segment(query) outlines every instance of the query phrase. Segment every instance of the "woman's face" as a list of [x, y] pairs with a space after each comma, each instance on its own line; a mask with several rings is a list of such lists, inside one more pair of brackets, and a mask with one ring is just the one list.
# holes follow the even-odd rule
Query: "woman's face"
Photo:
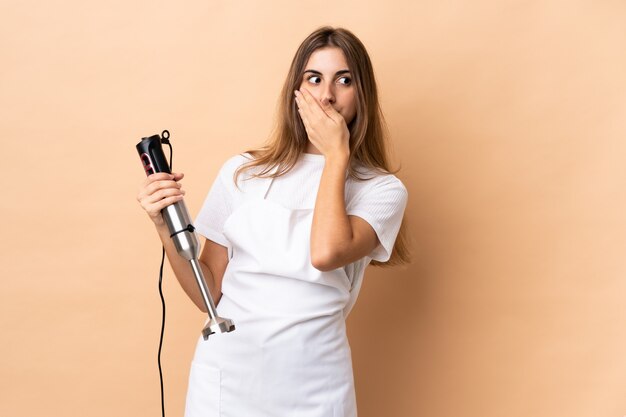
[[306, 88], [321, 103], [323, 99], [328, 99], [333, 108], [341, 114], [345, 120], [346, 124], [350, 123], [356, 115], [356, 89], [353, 83], [343, 51], [337, 47], [324, 47], [314, 51], [309, 58], [304, 68], [303, 79], [301, 84], [299, 90]]

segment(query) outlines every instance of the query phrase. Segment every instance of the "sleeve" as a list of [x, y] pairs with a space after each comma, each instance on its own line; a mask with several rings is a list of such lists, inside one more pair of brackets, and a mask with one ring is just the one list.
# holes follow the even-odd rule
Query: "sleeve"
[[194, 226], [197, 232], [208, 239], [226, 247], [230, 247], [230, 244], [223, 233], [223, 227], [227, 219], [232, 212], [233, 204], [233, 194], [231, 188], [227, 185], [226, 178], [226, 163], [220, 170], [209, 191], [199, 212], [194, 221]]
[[393, 247], [398, 234], [408, 199], [408, 193], [401, 181], [394, 176], [364, 189], [349, 204], [346, 210], [347, 214], [361, 217], [371, 225], [378, 237], [380, 244], [367, 256], [375, 260], [383, 263], [390, 259]]

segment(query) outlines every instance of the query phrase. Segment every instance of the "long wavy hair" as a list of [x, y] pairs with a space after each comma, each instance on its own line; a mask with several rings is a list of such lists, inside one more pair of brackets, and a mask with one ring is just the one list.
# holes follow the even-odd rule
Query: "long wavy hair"
[[[379, 102], [378, 93], [372, 65], [368, 54], [363, 44], [353, 33], [346, 29], [323, 26], [311, 33], [300, 45], [293, 59], [279, 98], [274, 126], [265, 144], [260, 148], [244, 151], [252, 155], [252, 159], [238, 167], [234, 174], [235, 185], [240, 172], [255, 166], [263, 167], [247, 179], [255, 177], [277, 177], [288, 173], [296, 163], [301, 154], [306, 151], [308, 138], [305, 127], [298, 113], [293, 91], [299, 88], [304, 76], [303, 72], [311, 54], [318, 49], [326, 47], [337, 47], [343, 51], [356, 91], [356, 115], [348, 125], [350, 134], [349, 145], [350, 151], [348, 169], [348, 175], [356, 181], [364, 181], [372, 178], [361, 178], [355, 166], [359, 164], [381, 174], [396, 174], [400, 169], [390, 170], [386, 145], [389, 134]], [[405, 216], [403, 220], [389, 260], [384, 262], [372, 260], [370, 264], [376, 266], [391, 266], [405, 264], [411, 261], [408, 246], [408, 237]], [[277, 172], [271, 172], [275, 167]]]

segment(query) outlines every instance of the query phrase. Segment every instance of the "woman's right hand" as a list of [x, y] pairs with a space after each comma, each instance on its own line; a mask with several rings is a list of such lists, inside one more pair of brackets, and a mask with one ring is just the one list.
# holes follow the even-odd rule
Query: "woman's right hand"
[[162, 172], [149, 175], [140, 185], [137, 196], [137, 199], [156, 226], [162, 226], [164, 223], [161, 213], [162, 209], [174, 203], [183, 199], [185, 192], [177, 181], [183, 178], [184, 173], [174, 173], [170, 174]]

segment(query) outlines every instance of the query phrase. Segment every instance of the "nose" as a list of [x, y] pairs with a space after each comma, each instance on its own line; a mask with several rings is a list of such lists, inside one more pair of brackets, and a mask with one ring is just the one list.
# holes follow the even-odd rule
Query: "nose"
[[331, 83], [327, 83], [325, 87], [322, 89], [321, 94], [320, 100], [322, 103], [326, 101], [327, 100], [330, 104], [334, 104], [336, 100], [335, 95], [334, 89], [334, 85]]

